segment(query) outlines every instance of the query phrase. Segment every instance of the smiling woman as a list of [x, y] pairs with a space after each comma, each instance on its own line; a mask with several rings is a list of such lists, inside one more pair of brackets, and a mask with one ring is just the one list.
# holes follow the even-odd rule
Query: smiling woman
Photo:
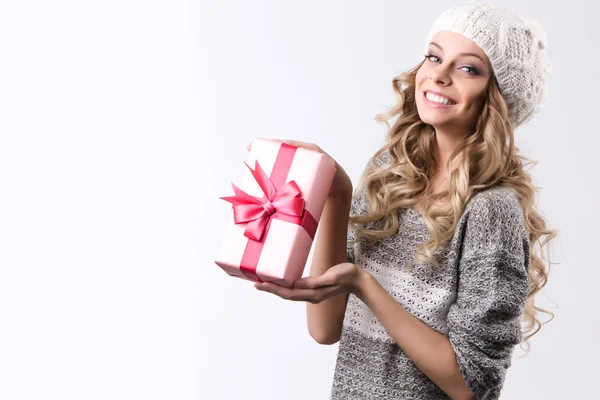
[[490, 81], [494, 78], [488, 58], [485, 53], [475, 42], [460, 34], [449, 31], [441, 31], [436, 33], [432, 41], [429, 45], [429, 52], [425, 56], [426, 60], [417, 72], [415, 82], [416, 98], [416, 105], [422, 121], [433, 126], [438, 136], [450, 138], [455, 142], [461, 140], [465, 132], [470, 131], [480, 116], [486, 100], [486, 96]]
[[[339, 343], [331, 400], [375, 399], [499, 399], [514, 348], [539, 330], [535, 294], [545, 286], [548, 274], [541, 257], [542, 248], [556, 235], [536, 210], [536, 189], [524, 168], [526, 160], [514, 145], [514, 129], [530, 120], [542, 107], [550, 74], [544, 31], [538, 23], [521, 17], [506, 7], [474, 1], [448, 9], [436, 19], [426, 39], [425, 58], [415, 68], [392, 79], [398, 104], [375, 119], [388, 125], [387, 143], [369, 160], [353, 197], [350, 180], [337, 163], [338, 190], [329, 194], [317, 234], [310, 274], [287, 289], [272, 283], [257, 283], [257, 288], [289, 300], [306, 301], [309, 334], [320, 344]], [[522, 318], [531, 333], [527, 337], [521, 328]], [[387, 121], [398, 116], [391, 127]], [[539, 241], [539, 255], [533, 248]]]
[[[446, 130], [442, 135], [449, 136], [456, 136], [472, 127], [481, 113], [486, 97], [486, 91], [492, 76], [489, 61], [483, 50], [472, 41], [457, 33], [447, 31], [437, 32], [429, 47], [429, 53], [425, 55], [426, 61], [417, 73], [416, 82], [416, 92], [423, 95], [416, 96], [417, 107], [422, 121], [434, 126], [441, 136], [440, 130]], [[447, 112], [438, 112], [443, 109]]]

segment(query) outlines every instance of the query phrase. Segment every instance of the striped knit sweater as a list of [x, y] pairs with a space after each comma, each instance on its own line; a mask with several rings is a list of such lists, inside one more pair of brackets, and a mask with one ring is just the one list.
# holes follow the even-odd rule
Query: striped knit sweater
[[[347, 260], [362, 266], [408, 311], [432, 328], [446, 336], [455, 351], [459, 368], [476, 398], [490, 400], [499, 398], [507, 370], [510, 366], [514, 347], [522, 341], [521, 322], [525, 300], [529, 290], [528, 272], [530, 248], [529, 237], [525, 229], [524, 218], [516, 193], [512, 188], [498, 186], [476, 194], [468, 203], [460, 219], [453, 238], [436, 252], [441, 269], [431, 270], [427, 264], [419, 263], [412, 272], [405, 268], [415, 252], [416, 246], [430, 237], [421, 214], [411, 208], [398, 210], [399, 228], [397, 233], [372, 245], [365, 241], [347, 245]], [[331, 400], [451, 399], [448, 395], [433, 383], [413, 362], [393, 339], [370, 309], [357, 297], [350, 293], [343, 323], [331, 395]], [[352, 199], [351, 216], [368, 212], [364, 192]], [[356, 233], [349, 228], [348, 239], [356, 239]]]

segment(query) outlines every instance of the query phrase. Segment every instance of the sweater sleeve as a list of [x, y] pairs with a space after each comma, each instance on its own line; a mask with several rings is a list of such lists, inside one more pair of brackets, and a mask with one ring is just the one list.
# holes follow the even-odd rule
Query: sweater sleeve
[[[350, 241], [357, 239], [357, 234], [354, 229], [348, 226], [347, 235], [347, 261], [351, 263], [355, 263], [356, 262], [354, 249], [357, 244]], [[366, 213], [366, 208], [364, 202], [364, 195], [362, 194], [359, 196], [353, 196], [351, 203], [350, 214], [351, 216], [358, 215], [362, 215]]]
[[[355, 193], [352, 198], [351, 203], [350, 214], [351, 216], [362, 215], [366, 215], [368, 212], [365, 189], [363, 189], [361, 193]], [[351, 243], [350, 240], [356, 240], [357, 236], [356, 232], [350, 226], [347, 231], [347, 261], [351, 263], [356, 263], [355, 253], [355, 249], [358, 243]], [[389, 159], [389, 155], [386, 151], [382, 156], [383, 160], [379, 159], [375, 160], [377, 165], [381, 165]], [[362, 174], [373, 164], [373, 159], [369, 157]], [[370, 226], [367, 223], [366, 227]]]
[[448, 338], [456, 354], [456, 359], [460, 370], [476, 399], [497, 399], [502, 388], [507, 370], [510, 366], [513, 348], [522, 341], [521, 321], [526, 298], [529, 292], [529, 237], [525, 229], [523, 214], [516, 195], [511, 192], [494, 192], [473, 199], [467, 210], [461, 256], [458, 268], [457, 300], [449, 307], [448, 322]]

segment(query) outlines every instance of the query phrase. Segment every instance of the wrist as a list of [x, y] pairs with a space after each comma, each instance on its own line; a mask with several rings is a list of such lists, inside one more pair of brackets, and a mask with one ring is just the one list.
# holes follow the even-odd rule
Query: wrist
[[355, 263], [357, 269], [357, 273], [356, 275], [354, 289], [354, 293], [358, 298], [362, 300], [365, 292], [366, 291], [370, 281], [374, 279], [372, 275], [361, 266]]

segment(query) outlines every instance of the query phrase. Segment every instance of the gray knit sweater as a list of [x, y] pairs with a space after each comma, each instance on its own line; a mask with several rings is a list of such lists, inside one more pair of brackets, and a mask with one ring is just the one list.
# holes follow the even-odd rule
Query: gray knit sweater
[[[501, 186], [488, 189], [475, 195], [467, 205], [460, 219], [452, 240], [438, 250], [437, 255], [441, 268], [432, 271], [428, 265], [420, 263], [410, 272], [405, 266], [415, 253], [416, 246], [430, 237], [421, 214], [411, 208], [398, 211], [399, 229], [397, 233], [372, 245], [365, 241], [347, 246], [347, 260], [362, 266], [408, 311], [432, 328], [448, 337], [455, 352], [460, 370], [477, 399], [498, 399], [511, 361], [513, 349], [523, 339], [520, 320], [529, 288], [528, 272], [530, 248], [529, 237], [525, 229], [524, 218], [516, 193], [513, 189]], [[332, 400], [451, 399], [448, 395], [433, 383], [413, 362], [393, 339], [370, 309], [357, 297], [350, 293], [343, 323], [331, 395]], [[365, 192], [352, 199], [351, 215], [367, 213]], [[356, 238], [355, 232], [349, 229], [348, 238]]]

